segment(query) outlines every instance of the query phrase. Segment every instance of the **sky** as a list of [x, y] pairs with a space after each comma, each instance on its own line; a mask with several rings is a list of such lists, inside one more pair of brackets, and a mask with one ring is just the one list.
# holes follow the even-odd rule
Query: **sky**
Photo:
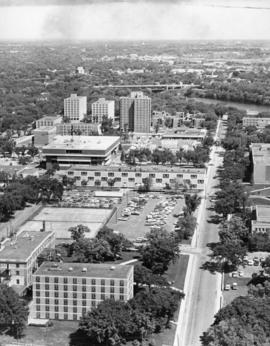
[[224, 39], [270, 39], [270, 0], [264, 0], [0, 0], [0, 40], [118, 40], [188, 40], [192, 39], [199, 40]]

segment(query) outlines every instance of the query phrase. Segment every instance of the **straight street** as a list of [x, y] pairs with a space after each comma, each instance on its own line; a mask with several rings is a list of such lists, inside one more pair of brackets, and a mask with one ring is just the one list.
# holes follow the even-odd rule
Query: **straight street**
[[[195, 234], [190, 248], [184, 245], [182, 252], [186, 254], [190, 254], [189, 266], [188, 267], [184, 291], [186, 295], [180, 310], [177, 329], [174, 346], [197, 346], [201, 345], [200, 338], [203, 332], [207, 330], [214, 320], [214, 316], [220, 307], [221, 295], [221, 275], [218, 273], [212, 274], [207, 270], [201, 269], [204, 263], [210, 260], [209, 256], [211, 252], [206, 244], [218, 241], [218, 225], [208, 222], [215, 213], [209, 209], [212, 203], [210, 201], [209, 196], [214, 194], [218, 185], [217, 174], [217, 169], [222, 163], [222, 158], [219, 153], [223, 148], [214, 146], [211, 155], [206, 179], [205, 192], [199, 209], [197, 222], [198, 222], [197, 230]], [[218, 127], [217, 134], [223, 129]]]

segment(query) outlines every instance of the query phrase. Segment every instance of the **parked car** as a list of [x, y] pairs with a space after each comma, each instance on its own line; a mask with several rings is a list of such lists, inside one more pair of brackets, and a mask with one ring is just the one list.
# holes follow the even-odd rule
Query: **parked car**
[[232, 289], [235, 290], [237, 290], [237, 286], [238, 287], [236, 282], [235, 281], [232, 285]]
[[224, 288], [224, 290], [230, 290], [231, 288], [230, 284], [226, 284]]

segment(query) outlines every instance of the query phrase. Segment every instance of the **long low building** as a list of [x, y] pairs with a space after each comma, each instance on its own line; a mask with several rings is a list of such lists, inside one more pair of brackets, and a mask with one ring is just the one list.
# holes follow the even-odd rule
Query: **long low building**
[[46, 161], [47, 167], [48, 169], [53, 163], [57, 163], [60, 165], [65, 165], [78, 164], [88, 166], [91, 164], [104, 164], [110, 162], [112, 154], [116, 152], [120, 143], [120, 138], [115, 136], [61, 136], [57, 135], [51, 143], [43, 147], [43, 155]]
[[136, 188], [143, 184], [146, 178], [150, 178], [153, 186], [162, 188], [167, 184], [171, 185], [176, 183], [189, 185], [191, 189], [204, 190], [206, 170], [205, 168], [184, 167], [173, 167], [158, 165], [156, 166], [152, 165], [150, 166], [144, 166], [133, 168], [126, 166], [95, 166], [91, 167], [73, 166], [65, 170], [61, 170], [61, 174], [65, 174], [69, 177], [75, 177], [77, 185], [81, 185], [82, 180], [87, 181], [87, 186], [108, 186], [111, 182], [112, 179], [114, 183], [113, 186], [118, 187]]
[[270, 206], [268, 205], [256, 205], [256, 220], [252, 220], [252, 233], [259, 233], [266, 234], [270, 235]]
[[270, 185], [270, 144], [260, 143], [255, 143], [251, 145], [252, 158], [253, 162], [253, 183], [256, 185]]
[[100, 125], [95, 123], [74, 122], [70, 122], [72, 123], [65, 123], [57, 124], [56, 127], [56, 134], [64, 136], [73, 135], [71, 134], [76, 135], [89, 136], [101, 134]]
[[243, 120], [243, 127], [254, 126], [259, 129], [264, 129], [265, 127], [270, 125], [270, 118], [262, 117], [243, 117], [242, 122]]
[[0, 249], [0, 281], [15, 288], [18, 292], [22, 293], [27, 286], [31, 285], [33, 273], [38, 266], [37, 259], [41, 252], [46, 248], [55, 248], [55, 237], [54, 232], [24, 231], [13, 239], [9, 239], [2, 243]]
[[133, 297], [133, 270], [133, 266], [127, 265], [96, 264], [80, 263], [66, 263], [44, 262], [34, 275], [33, 294], [33, 301], [30, 314], [32, 318], [36, 319], [77, 320], [88, 311], [95, 307], [102, 301], [109, 298], [126, 302]]

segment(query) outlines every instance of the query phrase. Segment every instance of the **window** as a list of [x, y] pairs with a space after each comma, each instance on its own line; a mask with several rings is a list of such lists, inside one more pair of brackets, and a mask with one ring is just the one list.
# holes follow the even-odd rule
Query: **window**
[[77, 291], [77, 286], [73, 285], [73, 291]]
[[114, 173], [110, 172], [108, 174], [109, 177], [114, 177]]
[[101, 285], [105, 285], [105, 280], [103, 278], [101, 281]]
[[91, 299], [96, 299], [96, 294], [94, 293], [92, 293], [91, 297], [93, 298]]
[[73, 284], [77, 284], [77, 278], [73, 278]]
[[64, 290], [67, 291], [68, 290], [68, 286], [66, 285], [64, 285]]
[[40, 291], [37, 291], [36, 294], [37, 297], [40, 297]]
[[105, 293], [103, 292], [105, 292], [105, 287], [101, 287], [101, 292]]
[[77, 313], [77, 307], [73, 307], [73, 312], [76, 313]]
[[96, 285], [96, 280], [94, 279], [92, 279], [91, 282], [92, 285]]
[[39, 319], [40, 317], [40, 313], [38, 311], [36, 314], [36, 318]]
[[122, 175], [122, 177], [127, 177], [128, 175], [129, 174], [124, 172], [120, 175]]
[[141, 177], [143, 175], [140, 173], [135, 173], [135, 177]]
[[93, 292], [96, 292], [96, 287], [91, 287], [91, 291]]
[[191, 175], [191, 179], [196, 179], [197, 177], [197, 175]]
[[101, 173], [100, 172], [96, 172], [93, 174], [97, 177], [101, 176]]
[[110, 280], [110, 285], [113, 286], [114, 286], [115, 283], [114, 280]]
[[48, 319], [50, 318], [50, 314], [47, 312], [45, 315], [47, 320]]
[[36, 284], [36, 289], [40, 289], [40, 284]]
[[16, 281], [17, 286], [18, 285], [20, 284], [20, 280], [18, 278]]
[[65, 284], [68, 283], [68, 278], [64, 278], [63, 281]]
[[48, 283], [49, 281], [49, 277], [45, 277], [45, 282]]
[[55, 319], [58, 320], [59, 318], [59, 314], [57, 313], [55, 313]]
[[73, 300], [73, 305], [76, 306], [77, 306], [77, 300]]
[[46, 291], [45, 293], [45, 297], [49, 297], [50, 293], [49, 295], [49, 291]]
[[77, 298], [77, 293], [73, 293], [73, 298]]
[[59, 286], [58, 285], [54, 285], [54, 289], [57, 291], [59, 288]]
[[20, 271], [16, 271], [16, 275], [19, 276], [20, 275]]
[[59, 281], [59, 280], [56, 276], [54, 279], [54, 283], [58, 283]]
[[36, 304], [40, 304], [40, 298], [37, 298], [36, 300]]
[[82, 299], [86, 299], [86, 293], [82, 293]]
[[198, 180], [198, 184], [204, 184], [204, 180]]
[[86, 300], [82, 300], [82, 306], [86, 306]]
[[120, 286], [124, 286], [124, 280], [120, 280]]
[[38, 276], [36, 276], [36, 282], [40, 282], [40, 277]]
[[148, 177], [155, 178], [156, 175], [153, 173], [152, 173], [148, 175], [150, 176]]
[[183, 178], [183, 174], [177, 174], [177, 178]]
[[57, 306], [55, 306], [54, 309], [55, 312], [58, 312], [59, 311], [59, 307]]
[[47, 284], [45, 284], [45, 290], [49, 290], [49, 285]]
[[57, 292], [54, 293], [55, 298], [58, 298], [59, 297], [59, 293]]
[[85, 285], [86, 285], [86, 279], [84, 277], [82, 280], [82, 284]]
[[124, 300], [124, 295], [120, 295], [120, 300], [124, 301], [122, 300]]
[[82, 308], [82, 315], [85, 315], [86, 313], [86, 308]]
[[45, 308], [46, 311], [50, 311], [50, 306], [47, 305]]
[[110, 294], [110, 299], [114, 299], [114, 294]]
[[120, 293], [123, 294], [124, 292], [124, 288], [122, 287], [120, 287]]
[[104, 300], [105, 300], [105, 294], [101, 294], [101, 299]]
[[101, 181], [107, 181], [107, 177], [101, 177]]
[[169, 178], [169, 174], [163, 174], [163, 178]]
[[86, 286], [82, 286], [82, 291], [85, 292], [86, 292]]
[[36, 310], [39, 311], [40, 311], [40, 305], [36, 305]]
[[87, 172], [81, 172], [81, 176], [86, 176], [87, 174]]
[[156, 182], [158, 183], [162, 183], [162, 179], [158, 179], [157, 177]]
[[110, 289], [110, 293], [114, 293], [114, 287], [111, 287]]
[[91, 302], [92, 307], [95, 307], [96, 306], [96, 302], [94, 301]]
[[64, 312], [68, 312], [68, 307], [66, 306], [64, 306]]
[[64, 320], [68, 320], [68, 315], [66, 314], [64, 314]]
[[54, 302], [56, 306], [57, 305], [59, 304], [59, 300], [57, 299], [56, 298]]
[[69, 170], [68, 175], [74, 175], [74, 172], [70, 171]]
[[49, 299], [45, 299], [45, 304], [49, 304]]
[[64, 305], [68, 305], [68, 300], [66, 299], [64, 299], [64, 303], [63, 301]]

